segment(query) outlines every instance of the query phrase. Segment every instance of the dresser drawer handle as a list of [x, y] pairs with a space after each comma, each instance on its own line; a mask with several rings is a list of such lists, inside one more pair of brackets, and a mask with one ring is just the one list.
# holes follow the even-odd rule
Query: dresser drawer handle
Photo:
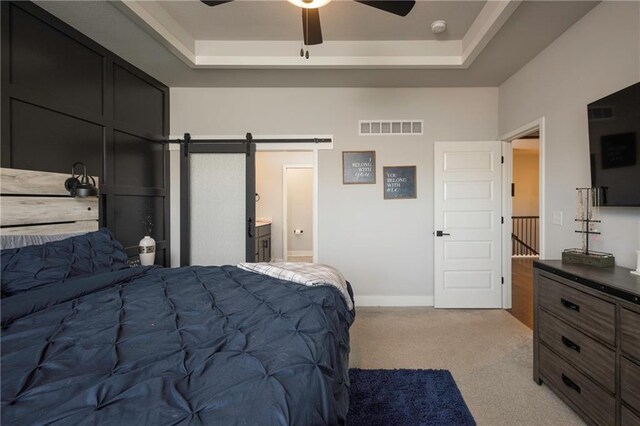
[[575, 311], [578, 312], [580, 311], [580, 306], [563, 298], [561, 298], [561, 303], [567, 308]]
[[564, 374], [562, 374], [562, 379], [565, 385], [574, 390], [578, 393], [581, 393], [581, 387], [574, 382], [568, 377]]
[[569, 348], [579, 353], [580, 353], [581, 349], [581, 347], [566, 337], [564, 336], [563, 335], [561, 339], [563, 344]]

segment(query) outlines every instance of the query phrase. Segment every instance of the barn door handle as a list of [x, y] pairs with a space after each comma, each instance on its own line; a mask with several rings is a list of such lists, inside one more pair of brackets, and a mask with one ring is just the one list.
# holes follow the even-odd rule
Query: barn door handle
[[437, 231], [436, 232], [436, 236], [439, 237], [446, 236], [450, 236], [450, 234], [448, 233], [444, 233], [443, 231], [439, 230]]
[[252, 226], [253, 220], [250, 216], [247, 221], [248, 225], [247, 228], [247, 233], [249, 238], [253, 238]]
[[580, 310], [580, 306], [563, 298], [561, 298], [561, 301], [562, 305], [569, 309], [579, 312]]

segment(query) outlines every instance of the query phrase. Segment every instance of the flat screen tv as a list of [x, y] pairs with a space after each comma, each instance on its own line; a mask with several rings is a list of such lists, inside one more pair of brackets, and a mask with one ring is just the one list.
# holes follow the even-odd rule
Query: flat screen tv
[[602, 187], [602, 206], [640, 206], [640, 82], [593, 102], [588, 105], [588, 115], [591, 171], [592, 187]]

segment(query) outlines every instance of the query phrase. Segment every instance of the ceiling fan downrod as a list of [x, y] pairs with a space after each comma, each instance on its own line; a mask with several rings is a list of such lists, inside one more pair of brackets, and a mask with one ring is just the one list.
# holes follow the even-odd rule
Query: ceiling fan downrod
[[[303, 19], [306, 19], [306, 25], [303, 25], [303, 29], [306, 33], [306, 37], [305, 38], [303, 34], [303, 43], [304, 45], [308, 39], [309, 41], [309, 36], [308, 31], [309, 33], [309, 28], [308, 21], [309, 17], [308, 13], [305, 14], [303, 10]], [[304, 55], [305, 59], [309, 59], [309, 54], [308, 47]], [[302, 0], [306, 3], [310, 3], [314, 0]], [[303, 52], [301, 48], [301, 50], [301, 56], [303, 56], [302, 54]]]

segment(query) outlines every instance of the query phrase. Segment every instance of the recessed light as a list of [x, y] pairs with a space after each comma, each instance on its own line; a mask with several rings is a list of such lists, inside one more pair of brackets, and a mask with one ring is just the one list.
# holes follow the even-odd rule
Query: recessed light
[[438, 34], [444, 32], [446, 29], [446, 21], [442, 20], [435, 20], [431, 25], [431, 29], [434, 34]]

